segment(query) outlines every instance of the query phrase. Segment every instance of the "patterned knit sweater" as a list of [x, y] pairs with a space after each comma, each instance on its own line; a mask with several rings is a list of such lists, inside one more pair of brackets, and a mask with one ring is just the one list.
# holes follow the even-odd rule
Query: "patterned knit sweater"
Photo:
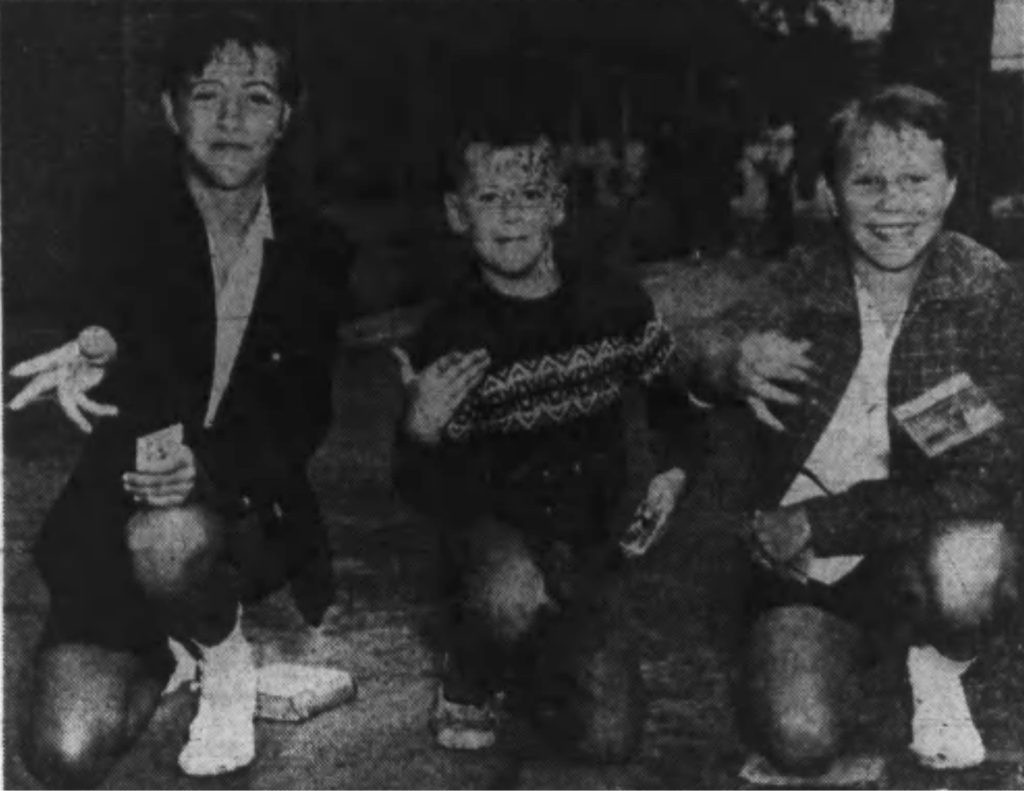
[[[631, 384], [659, 393], [658, 409], [650, 411], [651, 422], [676, 435], [685, 414], [685, 396], [667, 395], [667, 370], [673, 357], [673, 341], [640, 286], [623, 276], [563, 269], [563, 284], [553, 295], [537, 300], [512, 299], [493, 292], [478, 277], [469, 280], [429, 318], [408, 351], [417, 371], [450, 351], [486, 348], [492, 361], [484, 379], [456, 411], [438, 447], [424, 448], [400, 439], [397, 484], [406, 500], [453, 529], [487, 516], [515, 524], [530, 534], [587, 542], [609, 537], [609, 515], [622, 495], [626, 477], [623, 394]], [[681, 447], [662, 465], [681, 466]]]

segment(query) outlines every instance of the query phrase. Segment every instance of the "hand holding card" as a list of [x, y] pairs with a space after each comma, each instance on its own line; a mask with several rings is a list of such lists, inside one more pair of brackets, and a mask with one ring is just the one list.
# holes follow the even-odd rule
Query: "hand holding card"
[[154, 507], [171, 507], [183, 504], [194, 492], [197, 476], [197, 470], [194, 456], [190, 448], [183, 443], [183, 429], [180, 423], [138, 438], [136, 450], [136, 469], [123, 475], [124, 490], [138, 503]]
[[135, 469], [139, 472], [155, 472], [162, 469], [166, 460], [177, 455], [183, 444], [183, 424], [177, 423], [138, 438], [136, 444], [136, 460]]

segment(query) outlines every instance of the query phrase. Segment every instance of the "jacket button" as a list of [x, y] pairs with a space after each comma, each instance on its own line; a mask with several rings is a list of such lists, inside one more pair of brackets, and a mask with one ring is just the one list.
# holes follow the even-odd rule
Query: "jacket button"
[[281, 361], [282, 357], [281, 353], [275, 350], [270, 355], [270, 359], [272, 363], [278, 363]]
[[250, 510], [252, 506], [252, 502], [251, 498], [247, 495], [242, 495], [239, 500], [241, 507], [245, 510]]

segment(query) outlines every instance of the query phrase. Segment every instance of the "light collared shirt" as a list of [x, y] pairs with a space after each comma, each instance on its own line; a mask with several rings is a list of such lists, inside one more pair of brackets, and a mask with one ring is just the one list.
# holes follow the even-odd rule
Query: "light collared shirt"
[[266, 191], [264, 190], [255, 216], [246, 231], [240, 252], [233, 261], [222, 260], [208, 229], [207, 233], [215, 284], [217, 271], [227, 271], [227, 276], [216, 292], [216, 318], [217, 322], [213, 379], [204, 424], [207, 428], [214, 422], [218, 408], [229, 383], [241, 343], [248, 325], [262, 271], [265, 241], [275, 238]]
[[[903, 317], [889, 331], [868, 289], [857, 279], [856, 296], [860, 320], [861, 346], [860, 358], [835, 412], [804, 465], [804, 470], [799, 473], [782, 499], [781, 506], [793, 505], [824, 494], [838, 494], [863, 481], [882, 480], [889, 477], [890, 438], [888, 420], [888, 380], [891, 354]], [[809, 575], [828, 584], [851, 572], [863, 556], [838, 556], [814, 559]]]

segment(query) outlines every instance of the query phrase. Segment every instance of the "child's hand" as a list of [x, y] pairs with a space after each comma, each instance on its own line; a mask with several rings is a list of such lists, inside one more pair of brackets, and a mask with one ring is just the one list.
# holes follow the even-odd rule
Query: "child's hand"
[[180, 505], [190, 498], [195, 490], [197, 479], [197, 466], [194, 454], [188, 446], [181, 445], [177, 453], [148, 467], [146, 472], [134, 471], [125, 473], [122, 477], [124, 490], [139, 504], [154, 507], [168, 507]]
[[686, 480], [685, 472], [678, 468], [673, 468], [654, 477], [650, 482], [644, 506], [649, 512], [655, 524], [659, 525], [668, 519], [675, 507]]
[[799, 505], [756, 513], [749, 527], [752, 553], [755, 562], [782, 575], [798, 579], [806, 574], [807, 567], [814, 556], [811, 546], [812, 528], [805, 508]]
[[116, 354], [117, 345], [112, 336], [102, 328], [92, 327], [82, 331], [76, 340], [16, 365], [9, 373], [14, 378], [29, 380], [27, 384], [12, 400], [7, 407], [16, 412], [29, 404], [47, 397], [55, 397], [66, 416], [86, 434], [92, 431], [91, 419], [118, 415], [116, 406], [96, 402], [86, 394], [99, 385], [106, 375], [106, 367]]
[[785, 431], [785, 426], [770, 412], [769, 405], [773, 403], [792, 405], [800, 402], [802, 398], [782, 386], [787, 384], [804, 385], [810, 383], [815, 367], [808, 354], [811, 342], [794, 340], [774, 331], [762, 333], [752, 333], [741, 342], [733, 370], [733, 376], [736, 387], [749, 403], [758, 419], [778, 431]]
[[645, 555], [660, 539], [667, 527], [669, 518], [674, 510], [686, 479], [685, 473], [680, 468], [673, 468], [656, 476], [651, 480], [646, 497], [637, 510], [631, 523], [620, 540], [619, 547], [627, 558], [635, 559]]
[[439, 442], [442, 431], [466, 397], [482, 380], [490, 363], [490, 358], [486, 350], [480, 349], [469, 353], [455, 352], [445, 355], [416, 374], [407, 355], [403, 350], [396, 347], [391, 350], [399, 363], [403, 382], [407, 391], [408, 402], [403, 425], [408, 436], [424, 444], [433, 445]]

